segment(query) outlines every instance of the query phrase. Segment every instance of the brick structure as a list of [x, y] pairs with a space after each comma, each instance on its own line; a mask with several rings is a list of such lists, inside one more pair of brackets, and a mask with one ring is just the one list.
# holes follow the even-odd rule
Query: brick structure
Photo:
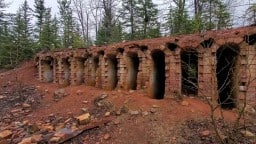
[[131, 90], [145, 90], [151, 98], [161, 99], [171, 95], [204, 96], [218, 100], [222, 102], [231, 102], [235, 105], [226, 104], [235, 108], [239, 100], [244, 99], [246, 94], [248, 102], [255, 101], [256, 85], [256, 57], [256, 27], [244, 27], [235, 29], [218, 31], [209, 31], [204, 33], [152, 39], [136, 41], [125, 42], [99, 47], [92, 47], [81, 49], [66, 49], [61, 51], [47, 52], [42, 52], [37, 54], [39, 80], [43, 82], [53, 82], [62, 85], [87, 85], [108, 90], [118, 89]]

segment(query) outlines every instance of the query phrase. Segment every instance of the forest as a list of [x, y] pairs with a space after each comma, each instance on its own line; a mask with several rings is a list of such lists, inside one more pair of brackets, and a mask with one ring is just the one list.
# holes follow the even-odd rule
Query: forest
[[[9, 7], [5, 0], [0, 0], [0, 68], [11, 68], [24, 60], [33, 58], [34, 54], [40, 51], [44, 51], [68, 48], [85, 48], [94, 45], [105, 45], [118, 42], [143, 39], [154, 38], [164, 36], [169, 36], [202, 32], [209, 30], [218, 30], [231, 28], [237, 26], [233, 21], [236, 21], [232, 7], [244, 6], [233, 4], [237, 2], [231, 0], [168, 0], [161, 4], [158, 3], [154, 0], [57, 0], [58, 4], [58, 14], [52, 15], [51, 8], [45, 6], [45, 0], [35, 0], [31, 8], [26, 0], [22, 3], [17, 11], [13, 13], [8, 13], [4, 10]], [[256, 4], [251, 3], [245, 13], [244, 22], [248, 25], [253, 25], [256, 21]]]

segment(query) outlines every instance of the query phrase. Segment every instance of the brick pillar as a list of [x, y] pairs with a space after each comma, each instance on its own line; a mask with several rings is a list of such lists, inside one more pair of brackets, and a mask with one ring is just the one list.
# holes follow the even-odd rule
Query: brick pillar
[[103, 55], [99, 55], [99, 63], [98, 67], [96, 71], [96, 87], [99, 88], [103, 88], [103, 84], [105, 80], [105, 72], [104, 74], [105, 70], [105, 60]]
[[181, 71], [180, 49], [176, 49], [175, 51], [170, 51], [166, 53], [166, 90], [167, 94], [180, 94], [181, 92]]
[[57, 68], [58, 70], [57, 75], [58, 83], [62, 85], [66, 86], [70, 84], [70, 65], [71, 67], [70, 63], [69, 58], [58, 58], [58, 68]]
[[[244, 97], [247, 91], [247, 104], [253, 104], [253, 103], [256, 98], [256, 58], [256, 54], [255, 45], [247, 45], [247, 43], [244, 43], [240, 45], [241, 52], [240, 50], [240, 60], [239, 65], [240, 63], [239, 80], [239, 96], [238, 100], [243, 101], [245, 97]], [[242, 102], [241, 103], [242, 105]]]
[[117, 57], [118, 63], [118, 71], [117, 75], [118, 77], [118, 81], [117, 88], [120, 89], [125, 89], [125, 85], [127, 76], [126, 77], [127, 72], [126, 67], [127, 62], [126, 61], [126, 53], [118, 53]]
[[39, 63], [39, 80], [42, 82], [52, 82], [53, 80], [53, 60], [51, 59], [47, 60], [40, 60]]
[[149, 79], [149, 74], [150, 74], [149, 72], [150, 64], [149, 60], [147, 56], [147, 52], [145, 51], [138, 51], [138, 55], [140, 62], [138, 74], [137, 83], [137, 89], [146, 89], [148, 87]]

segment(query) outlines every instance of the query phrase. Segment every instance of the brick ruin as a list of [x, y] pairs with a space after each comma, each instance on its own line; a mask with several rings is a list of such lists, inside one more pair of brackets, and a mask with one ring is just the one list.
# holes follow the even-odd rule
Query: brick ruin
[[255, 77], [256, 79], [256, 27], [245, 27], [230, 30], [210, 31], [202, 33], [172, 37], [167, 37], [135, 41], [123, 42], [105, 46], [74, 49], [65, 49], [58, 51], [38, 53], [36, 58], [38, 71], [38, 77], [41, 82], [50, 82], [57, 83], [61, 85], [86, 85], [108, 90], [120, 89], [129, 90], [143, 90], [148, 93], [148, 96], [155, 99], [162, 99], [166, 97], [175, 95], [198, 96], [203, 96], [216, 99], [224, 107], [236, 107], [240, 100], [246, 99], [250, 102], [255, 102], [256, 84]]

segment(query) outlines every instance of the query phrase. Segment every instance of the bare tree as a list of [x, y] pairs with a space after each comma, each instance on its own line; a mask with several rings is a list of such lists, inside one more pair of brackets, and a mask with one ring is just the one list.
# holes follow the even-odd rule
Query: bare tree
[[83, 0], [73, 0], [73, 2], [77, 16], [78, 20], [80, 24], [83, 38], [84, 44], [88, 46], [89, 44], [89, 17], [90, 19], [89, 10], [90, 12], [89, 7], [87, 7], [88, 4]]

